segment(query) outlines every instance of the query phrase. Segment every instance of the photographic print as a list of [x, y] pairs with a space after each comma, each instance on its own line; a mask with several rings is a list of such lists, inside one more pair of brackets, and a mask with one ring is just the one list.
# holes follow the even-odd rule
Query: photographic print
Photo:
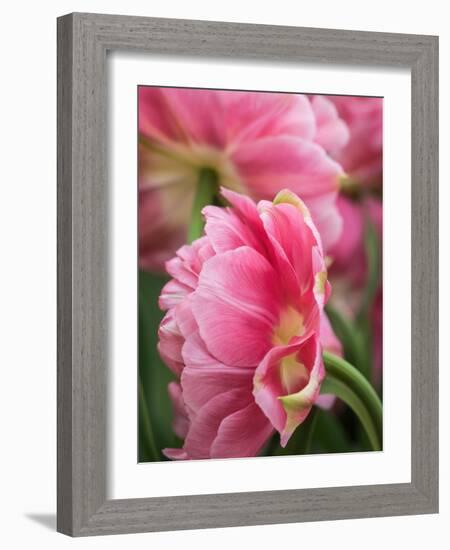
[[138, 404], [139, 462], [211, 459], [373, 451], [382, 450], [382, 272], [383, 98], [337, 95], [223, 90], [138, 86], [138, 127], [139, 373]]
[[58, 217], [57, 530], [71, 536], [82, 536], [274, 524], [437, 513], [439, 508], [438, 353], [438, 36], [79, 13], [58, 17]]

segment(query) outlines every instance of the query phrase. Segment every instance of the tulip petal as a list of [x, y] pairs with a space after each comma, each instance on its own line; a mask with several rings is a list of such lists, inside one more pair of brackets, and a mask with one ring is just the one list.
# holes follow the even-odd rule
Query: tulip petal
[[234, 147], [241, 146], [243, 142], [254, 140], [264, 136], [281, 135], [296, 135], [308, 139], [313, 139], [315, 132], [315, 125], [314, 114], [306, 96], [295, 94], [248, 92], [233, 92], [222, 92], [222, 98], [225, 105], [225, 119], [228, 140]]
[[184, 449], [172, 448], [166, 448], [161, 452], [168, 458], [172, 460], [185, 460], [189, 459], [189, 457], [187, 453]]
[[184, 448], [190, 459], [199, 459], [210, 458], [210, 452], [211, 446], [216, 437], [220, 425], [224, 418], [247, 406], [251, 397], [247, 391], [237, 390], [232, 390], [217, 395], [205, 404], [198, 412], [192, 420], [190, 428], [185, 441]]
[[332, 394], [320, 394], [317, 398], [315, 404], [320, 408], [324, 410], [330, 410], [334, 405], [336, 401], [336, 396]]
[[272, 331], [278, 320], [280, 298], [277, 275], [271, 264], [255, 250], [248, 247], [240, 247], [209, 259], [204, 265], [200, 275], [198, 287], [192, 296], [192, 309], [199, 328], [200, 334], [209, 351], [220, 361], [233, 366], [255, 366], [271, 346]]
[[180, 375], [184, 365], [181, 351], [184, 343], [184, 338], [180, 331], [176, 322], [174, 309], [170, 309], [166, 314], [160, 324], [158, 332], [159, 341], [158, 344], [158, 350], [161, 357], [165, 363], [175, 374]]
[[287, 417], [286, 424], [282, 433], [280, 444], [284, 447], [295, 430], [305, 419], [308, 415], [312, 407], [318, 399], [320, 392], [321, 383], [325, 375], [321, 351], [315, 355], [315, 360], [310, 375], [308, 384], [300, 391], [295, 394], [279, 397], [286, 412]]
[[206, 220], [205, 231], [216, 253], [218, 254], [244, 246], [250, 246], [259, 252], [264, 255], [264, 251], [263, 242], [257, 238], [250, 225], [239, 218], [237, 214], [230, 209], [221, 208], [214, 206], [208, 206], [202, 210]]
[[301, 292], [304, 293], [310, 289], [312, 284], [312, 257], [311, 253], [312, 247], [317, 245], [315, 237], [309, 227], [306, 223], [304, 218], [296, 207], [291, 204], [283, 203], [266, 207], [261, 215], [266, 231], [279, 245], [283, 251], [293, 270], [297, 275], [298, 280]]
[[337, 193], [310, 199], [309, 198], [308, 203], [314, 223], [319, 231], [324, 250], [329, 251], [332, 246], [338, 241], [342, 232], [343, 224], [342, 218], [336, 205]]
[[172, 277], [193, 290], [197, 286], [198, 276], [201, 270], [204, 261], [205, 261], [214, 255], [214, 251], [209, 241], [205, 236], [196, 240], [190, 245], [185, 245], [179, 248], [175, 257], [166, 263], [166, 270]]
[[187, 143], [196, 142], [204, 142], [219, 146], [223, 146], [225, 142], [225, 131], [222, 102], [219, 94], [211, 90], [172, 88], [141, 86], [139, 90], [139, 129], [144, 135], [163, 142], [169, 140]]
[[[337, 195], [339, 179], [342, 174], [342, 168], [325, 153], [324, 149], [317, 144], [297, 138], [282, 136], [275, 138], [265, 138], [244, 146], [233, 154], [233, 159], [250, 193], [254, 196], [264, 196], [271, 200], [274, 196], [274, 189], [289, 188], [304, 200], [311, 211], [311, 215], [321, 234], [325, 234], [324, 246], [327, 248], [340, 234], [332, 234], [339, 229], [336, 220], [339, 220], [339, 215], [333, 205]], [[327, 231], [327, 225], [332, 221], [334, 225], [332, 231]]]
[[[288, 288], [292, 289], [290, 295], [291, 304], [304, 315], [304, 324], [307, 332], [313, 325], [317, 325], [319, 310], [315, 305], [322, 307], [325, 301], [327, 288], [326, 277], [327, 273], [324, 265], [321, 250], [320, 238], [312, 224], [309, 213], [303, 204], [304, 214], [300, 207], [294, 204], [277, 202], [278, 194], [274, 204], [270, 203], [261, 208], [261, 215], [265, 228], [278, 255], [280, 272], [283, 277], [283, 283], [295, 275], [298, 291], [295, 295], [295, 286], [290, 282]], [[323, 286], [319, 284], [322, 280]]]
[[186, 195], [183, 195], [183, 200], [174, 200], [174, 206], [169, 206], [158, 189], [144, 189], [139, 187], [139, 214], [138, 218], [139, 250], [139, 264], [141, 268], [151, 271], [160, 271], [165, 262], [171, 258], [174, 252], [185, 241], [185, 223], [181, 221], [176, 225], [169, 223], [168, 212], [171, 220], [178, 217], [177, 211], [182, 203], [185, 210]]
[[375, 185], [381, 185], [383, 157], [382, 151], [383, 131], [383, 99], [375, 97], [327, 96], [328, 100], [334, 103], [340, 116], [348, 125], [350, 132], [350, 139], [345, 147], [336, 152], [335, 156], [352, 179], [360, 184], [368, 186]]
[[341, 343], [336, 336], [326, 313], [323, 310], [321, 315], [320, 332], [320, 341], [322, 346], [324, 350], [334, 354], [340, 357], [343, 357], [343, 351]]
[[175, 279], [172, 279], [166, 283], [162, 289], [161, 292], [158, 303], [159, 307], [164, 311], [177, 306], [192, 292], [191, 288]]
[[[280, 136], [261, 139], [244, 145], [233, 153], [232, 157], [250, 192], [271, 199], [275, 196], [274, 189], [288, 188], [303, 198], [307, 204], [309, 198], [337, 191], [339, 182], [338, 178], [343, 173], [341, 167], [327, 155], [321, 147], [313, 142], [290, 136]], [[276, 187], [273, 182], [277, 182]]]
[[321, 355], [321, 349], [317, 338], [314, 334], [306, 340], [300, 340], [287, 346], [274, 347], [264, 358], [255, 371], [253, 394], [256, 402], [281, 436], [281, 446], [285, 446], [296, 427], [305, 419], [318, 396], [320, 391], [320, 385], [324, 375], [324, 370]]
[[189, 337], [183, 347], [183, 356], [186, 364], [181, 377], [181, 384], [186, 404], [189, 410], [194, 414], [204, 405], [215, 396], [231, 389], [239, 389], [246, 390], [250, 395], [252, 388], [253, 373], [251, 369], [226, 365], [218, 361], [209, 353], [197, 332]]
[[193, 368], [188, 366], [184, 368], [181, 379], [181, 383], [186, 403], [190, 412], [195, 414], [203, 406], [214, 397], [231, 389], [242, 389], [251, 394], [253, 374], [250, 369], [226, 366], [216, 362], [216, 366], [213, 364], [204, 369]]
[[174, 381], [168, 384], [168, 392], [172, 403], [174, 416], [173, 423], [173, 428], [174, 432], [179, 438], [184, 439], [188, 433], [189, 425], [189, 420], [185, 406], [182, 391], [180, 385]]
[[189, 338], [192, 333], [198, 331], [198, 326], [194, 316], [192, 312], [192, 303], [191, 305], [192, 294], [191, 294], [185, 298], [182, 303], [178, 304], [175, 309], [176, 317], [176, 321], [180, 332], [185, 340]]
[[349, 129], [343, 120], [339, 116], [336, 107], [330, 100], [323, 96], [318, 95], [311, 97], [311, 106], [315, 115], [316, 125], [317, 131], [314, 140], [322, 146], [326, 151], [333, 152], [343, 147], [348, 143], [350, 135]]
[[211, 447], [211, 458], [227, 458], [256, 456], [260, 451], [263, 446], [271, 436], [274, 430], [271, 424], [262, 412], [260, 408], [254, 403], [250, 403], [247, 407], [236, 412], [225, 418], [221, 423], [216, 437]]
[[[320, 329], [320, 342], [323, 349], [340, 357], [343, 357], [343, 349], [341, 343], [336, 336], [326, 313], [322, 310]], [[320, 394], [316, 401], [316, 405], [324, 410], [328, 410], [332, 408], [336, 401], [336, 396], [331, 394]]]
[[[299, 288], [295, 274], [278, 243], [274, 241], [271, 235], [266, 233], [261, 217], [259, 206], [265, 201], [261, 201], [257, 208], [252, 200], [228, 189], [222, 188], [221, 193], [229, 201], [233, 208], [208, 207], [203, 210], [206, 220], [205, 231], [215, 250], [219, 254], [245, 245], [255, 249], [272, 263], [282, 274], [279, 287], [286, 296], [286, 301], [292, 300], [299, 295]], [[268, 201], [267, 205], [272, 205]]]

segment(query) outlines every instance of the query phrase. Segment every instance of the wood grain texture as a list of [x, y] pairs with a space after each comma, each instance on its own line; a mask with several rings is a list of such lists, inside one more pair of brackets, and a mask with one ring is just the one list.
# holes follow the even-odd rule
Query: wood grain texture
[[438, 506], [438, 326], [439, 301], [438, 296], [438, 123], [438, 43], [435, 39], [419, 56], [412, 68], [412, 225], [411, 241], [412, 283], [411, 354], [412, 362], [412, 477], [415, 487], [430, 498], [437, 510]]
[[73, 485], [72, 480], [72, 386], [71, 382], [72, 364], [72, 291], [71, 287], [72, 275], [72, 231], [71, 227], [72, 213], [72, 180], [71, 176], [72, 164], [72, 103], [71, 99], [72, 79], [72, 64], [71, 60], [72, 44], [72, 20], [68, 17], [58, 20], [58, 46], [57, 69], [58, 97], [57, 112], [58, 110], [57, 131], [58, 136], [57, 173], [58, 182], [57, 189], [58, 216], [57, 221], [57, 314], [58, 318], [57, 329], [57, 391], [58, 395], [57, 414], [58, 443], [57, 448], [57, 530], [70, 533], [72, 522]]
[[[71, 14], [58, 19], [58, 531], [74, 536], [280, 523], [437, 512], [438, 508], [438, 77], [438, 37], [305, 28], [87, 14]], [[126, 49], [157, 54], [197, 57], [220, 57], [294, 63], [361, 64], [375, 66], [410, 67], [412, 79], [412, 482], [401, 484], [120, 500], [106, 500], [107, 461], [106, 457], [108, 344], [108, 210], [109, 198], [106, 168], [106, 108], [107, 102], [106, 51]]]

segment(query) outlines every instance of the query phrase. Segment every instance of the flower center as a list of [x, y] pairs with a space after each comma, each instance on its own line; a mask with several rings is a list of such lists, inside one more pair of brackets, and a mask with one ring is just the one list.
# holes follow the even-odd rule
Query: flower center
[[141, 169], [149, 173], [149, 179], [152, 183], [152, 187], [159, 187], [181, 183], [184, 189], [190, 185], [195, 187], [198, 179], [198, 174], [201, 169], [207, 168], [216, 172], [218, 176], [218, 183], [237, 192], [247, 192], [234, 165], [226, 151], [200, 144], [192, 143], [168, 142], [164, 143], [149, 139], [141, 136], [140, 140], [142, 164]]
[[286, 394], [291, 394], [300, 391], [308, 381], [309, 373], [305, 365], [298, 360], [296, 354], [292, 354], [283, 358], [280, 365], [279, 372], [280, 379], [282, 386], [286, 392]]
[[[307, 383], [309, 375], [307, 368], [297, 358], [297, 353], [292, 354], [284, 357], [279, 364], [279, 375], [281, 384], [287, 394], [293, 393], [298, 391]], [[305, 329], [303, 316], [294, 307], [290, 306], [281, 311], [279, 323], [275, 329], [273, 334], [272, 341], [274, 345], [288, 345], [293, 337], [303, 335]]]
[[279, 323], [275, 329], [273, 334], [272, 341], [273, 345], [287, 345], [294, 336], [301, 336], [304, 332], [304, 321], [303, 317], [296, 309], [291, 306], [289, 306], [281, 312]]

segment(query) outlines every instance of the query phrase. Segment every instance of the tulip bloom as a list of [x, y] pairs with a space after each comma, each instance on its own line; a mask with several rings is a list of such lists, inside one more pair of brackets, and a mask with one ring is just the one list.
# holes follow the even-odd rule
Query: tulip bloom
[[350, 178], [350, 184], [366, 187], [380, 187], [382, 180], [382, 149], [383, 137], [382, 133], [383, 105], [383, 99], [374, 97], [330, 96], [325, 97], [335, 105], [340, 117], [347, 124], [349, 132], [349, 139], [346, 145], [336, 147], [332, 143], [325, 147], [341, 165]]
[[261, 201], [257, 206], [250, 198], [222, 188], [222, 193], [232, 206], [225, 208], [210, 206], [203, 209], [206, 235], [179, 249], [175, 257], [165, 265], [172, 278], [161, 291], [160, 307], [167, 312], [159, 328], [159, 350], [162, 358], [177, 376], [180, 383], [171, 383], [169, 390], [174, 406], [175, 417], [174, 430], [184, 441], [183, 449], [164, 449], [165, 456], [175, 459], [198, 459], [255, 456], [276, 430], [280, 435], [281, 446], [285, 446], [293, 432], [305, 419], [318, 398], [324, 374], [321, 338], [331, 347], [337, 343], [322, 310], [330, 292], [320, 236], [304, 203], [290, 191], [281, 191], [272, 202]]
[[332, 103], [324, 98], [309, 98], [305, 95], [291, 94], [139, 87], [139, 204], [140, 266], [145, 269], [160, 268], [186, 239], [186, 232], [200, 171], [206, 167], [215, 173], [219, 185], [250, 196], [256, 200], [273, 198], [280, 189], [289, 188], [305, 201], [321, 234], [326, 249], [339, 237], [341, 222], [335, 204], [342, 170], [340, 165], [326, 153], [325, 148], [336, 149], [344, 146], [348, 138], [348, 131]]

